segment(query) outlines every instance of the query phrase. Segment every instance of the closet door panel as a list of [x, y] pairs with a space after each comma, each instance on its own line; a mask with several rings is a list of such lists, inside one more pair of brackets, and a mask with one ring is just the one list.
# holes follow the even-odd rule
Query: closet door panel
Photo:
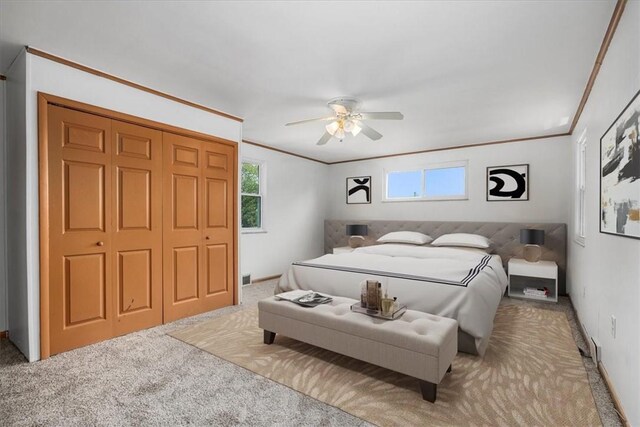
[[114, 334], [118, 335], [162, 324], [162, 132], [148, 128], [114, 120], [112, 124], [112, 170], [113, 184], [112, 204], [114, 208], [111, 217], [113, 228], [113, 247], [112, 260], [114, 268], [114, 311], [116, 315], [114, 325]]
[[50, 353], [54, 354], [103, 340], [112, 336], [113, 302], [111, 262], [112, 238], [109, 217], [111, 209], [111, 147], [109, 143], [111, 136], [111, 120], [51, 105], [48, 108], [48, 130], [49, 232], [49, 327]]
[[234, 256], [235, 164], [235, 149], [230, 146], [168, 133], [164, 133], [165, 162], [164, 167], [164, 286], [165, 322], [233, 304]]
[[205, 250], [203, 254], [204, 273], [203, 282], [203, 303], [206, 310], [210, 310], [233, 304], [234, 264], [234, 238], [235, 228], [234, 224], [235, 196], [235, 149], [229, 145], [206, 141], [203, 145], [203, 166], [202, 170], [205, 186], [204, 193], [203, 232], [205, 236]]
[[202, 205], [202, 186], [200, 152], [202, 147], [200, 141], [168, 133], [163, 133], [164, 164], [163, 219], [164, 226], [163, 237], [163, 272], [164, 318], [165, 322], [193, 315], [201, 312], [202, 252], [202, 223], [201, 219]]

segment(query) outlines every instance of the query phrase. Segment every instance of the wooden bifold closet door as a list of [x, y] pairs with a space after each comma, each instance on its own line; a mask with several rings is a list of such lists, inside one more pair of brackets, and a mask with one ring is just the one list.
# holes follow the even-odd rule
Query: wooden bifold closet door
[[227, 145], [165, 133], [164, 144], [164, 250], [164, 310], [165, 322], [233, 304], [234, 246], [234, 210], [235, 150]]
[[48, 160], [48, 265], [49, 351], [43, 354], [53, 354], [205, 311], [233, 304], [235, 241], [235, 146], [178, 136], [151, 128], [48, 104], [47, 108]]
[[162, 295], [161, 291], [162, 261], [161, 249], [162, 239], [161, 203], [162, 187], [162, 134], [158, 131], [55, 106], [49, 106], [49, 116], [50, 278], [50, 342], [52, 354], [162, 323]]

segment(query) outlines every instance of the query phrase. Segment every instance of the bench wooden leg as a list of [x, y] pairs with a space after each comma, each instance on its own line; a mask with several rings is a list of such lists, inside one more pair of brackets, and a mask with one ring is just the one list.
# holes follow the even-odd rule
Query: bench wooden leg
[[275, 332], [267, 331], [269, 330], [264, 330], [263, 333], [264, 344], [272, 344], [274, 341], [276, 334]]
[[433, 403], [436, 401], [437, 385], [428, 381], [420, 380], [420, 388], [422, 393], [423, 399]]

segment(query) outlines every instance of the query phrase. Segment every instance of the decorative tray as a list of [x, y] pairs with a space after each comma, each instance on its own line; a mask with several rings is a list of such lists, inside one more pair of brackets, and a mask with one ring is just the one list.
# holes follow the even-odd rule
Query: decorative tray
[[405, 313], [407, 309], [406, 305], [400, 305], [398, 309], [388, 315], [384, 315], [381, 310], [375, 310], [369, 309], [362, 307], [360, 301], [350, 306], [351, 311], [360, 313], [368, 315], [374, 317], [387, 320], [395, 320], [401, 317]]

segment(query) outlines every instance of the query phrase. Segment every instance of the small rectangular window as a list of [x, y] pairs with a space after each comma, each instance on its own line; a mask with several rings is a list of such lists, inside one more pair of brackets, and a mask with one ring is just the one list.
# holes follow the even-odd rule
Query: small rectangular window
[[408, 198], [421, 197], [422, 193], [422, 173], [421, 169], [416, 171], [408, 171], [390, 172], [387, 177], [387, 186], [388, 184], [387, 193], [389, 198]]
[[466, 167], [450, 167], [446, 168], [425, 169], [425, 193], [426, 197], [433, 198], [462, 197], [466, 196]]
[[454, 200], [467, 199], [467, 162], [455, 162], [430, 165], [421, 169], [385, 172], [385, 201], [433, 200]]
[[263, 229], [264, 183], [264, 166], [261, 162], [247, 161], [243, 161], [241, 173], [241, 224], [243, 230], [259, 230]]

